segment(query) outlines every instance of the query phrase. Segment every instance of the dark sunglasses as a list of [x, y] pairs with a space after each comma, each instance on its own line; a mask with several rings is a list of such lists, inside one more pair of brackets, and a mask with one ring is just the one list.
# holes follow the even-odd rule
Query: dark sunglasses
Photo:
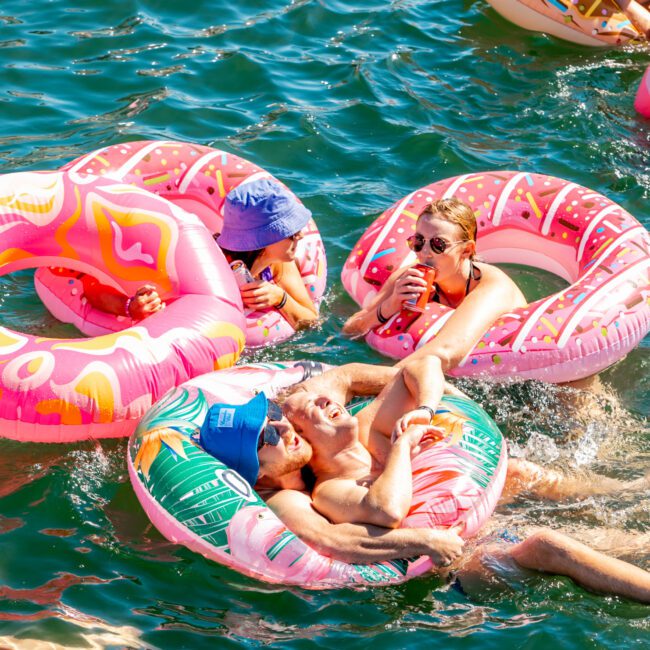
[[257, 451], [261, 450], [264, 445], [277, 446], [281, 437], [279, 432], [275, 425], [271, 424], [271, 421], [281, 421], [283, 416], [281, 407], [275, 402], [268, 400], [267, 420], [263, 430], [258, 438]]
[[[439, 254], [444, 253], [447, 248], [457, 244], [462, 243], [468, 240], [461, 240], [453, 242], [448, 242], [444, 239], [440, 237], [433, 237], [428, 240], [430, 247], [434, 254]], [[421, 251], [427, 241], [422, 235], [416, 234], [411, 236], [407, 239], [407, 243], [410, 249], [416, 253]]]

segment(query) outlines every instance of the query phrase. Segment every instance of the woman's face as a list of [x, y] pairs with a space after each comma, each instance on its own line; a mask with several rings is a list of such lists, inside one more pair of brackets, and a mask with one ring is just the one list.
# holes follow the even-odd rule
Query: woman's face
[[[463, 259], [473, 252], [474, 243], [466, 241], [465, 236], [460, 226], [444, 219], [431, 216], [418, 220], [414, 234], [416, 243], [423, 243], [421, 250], [416, 252], [418, 262], [434, 267], [436, 271], [436, 279], [441, 280], [458, 272]], [[436, 252], [434, 248], [438, 250], [445, 248], [443, 252]], [[433, 247], [430, 241], [434, 240]]]
[[300, 232], [281, 240], [270, 245], [265, 248], [265, 258], [270, 262], [287, 262], [295, 260], [297, 244], [302, 237]]

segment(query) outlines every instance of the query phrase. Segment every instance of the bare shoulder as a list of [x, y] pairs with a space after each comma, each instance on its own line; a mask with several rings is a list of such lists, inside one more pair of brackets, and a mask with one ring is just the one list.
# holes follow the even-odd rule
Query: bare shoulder
[[526, 300], [523, 294], [515, 282], [502, 270], [491, 264], [482, 262], [474, 264], [481, 272], [481, 280], [470, 295], [474, 294], [477, 296], [487, 296], [494, 297], [498, 292], [500, 299], [507, 299], [511, 304], [511, 308], [521, 307], [526, 305]]
[[292, 522], [308, 516], [313, 513], [312, 502], [311, 497], [308, 493], [290, 489], [284, 489], [275, 491], [261, 491], [260, 495], [275, 514], [289, 526]]

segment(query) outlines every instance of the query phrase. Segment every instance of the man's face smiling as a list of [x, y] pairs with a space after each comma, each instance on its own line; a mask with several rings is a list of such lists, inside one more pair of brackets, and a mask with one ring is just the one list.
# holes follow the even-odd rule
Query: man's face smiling
[[299, 432], [313, 445], [318, 446], [326, 439], [341, 439], [343, 435], [347, 439], [350, 435], [358, 433], [358, 423], [356, 418], [350, 415], [344, 406], [324, 395], [305, 391], [298, 391], [286, 399], [283, 410], [286, 416]]
[[298, 470], [305, 466], [311, 460], [312, 452], [311, 445], [296, 433], [295, 429], [285, 416], [280, 420], [272, 420], [271, 422], [280, 435], [280, 439], [276, 445], [264, 444], [258, 452], [258, 456], [260, 464], [260, 477], [265, 476], [271, 478], [277, 478]]

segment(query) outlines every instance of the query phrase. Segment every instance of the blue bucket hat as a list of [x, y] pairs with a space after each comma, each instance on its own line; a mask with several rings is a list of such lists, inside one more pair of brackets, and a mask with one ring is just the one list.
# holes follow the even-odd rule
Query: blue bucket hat
[[268, 408], [267, 397], [262, 391], [245, 404], [212, 404], [200, 431], [200, 444], [206, 451], [237, 472], [253, 487], [256, 482], [260, 469], [257, 448], [258, 440], [266, 422]]
[[216, 242], [229, 251], [249, 251], [261, 249], [297, 233], [305, 227], [311, 217], [311, 212], [303, 205], [286, 189], [270, 179], [260, 179], [247, 183], [241, 184], [228, 193], [224, 206], [224, 222], [222, 231]]

